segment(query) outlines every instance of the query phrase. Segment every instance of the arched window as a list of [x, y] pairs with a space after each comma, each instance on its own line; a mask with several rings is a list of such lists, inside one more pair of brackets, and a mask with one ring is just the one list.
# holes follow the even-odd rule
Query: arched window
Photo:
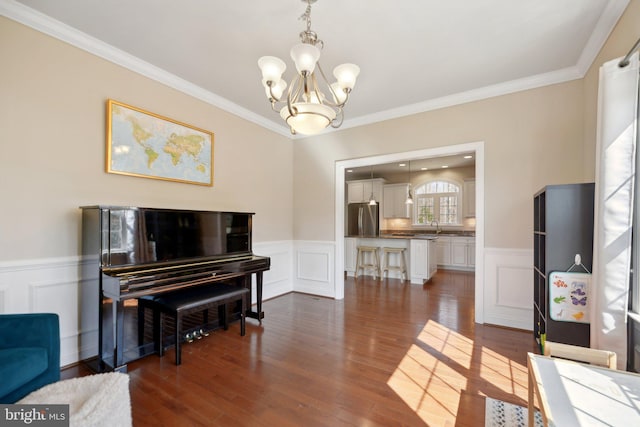
[[416, 187], [414, 193], [414, 216], [416, 224], [429, 225], [434, 221], [438, 221], [440, 225], [461, 225], [461, 193], [460, 186], [451, 182], [439, 180], [440, 181], [431, 181]]

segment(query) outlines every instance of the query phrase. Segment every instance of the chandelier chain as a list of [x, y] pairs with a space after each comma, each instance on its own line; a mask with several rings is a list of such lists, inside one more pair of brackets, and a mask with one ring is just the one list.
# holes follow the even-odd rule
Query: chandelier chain
[[299, 18], [299, 20], [306, 20], [306, 22], [307, 32], [311, 31], [311, 1], [307, 1], [307, 6], [305, 11]]

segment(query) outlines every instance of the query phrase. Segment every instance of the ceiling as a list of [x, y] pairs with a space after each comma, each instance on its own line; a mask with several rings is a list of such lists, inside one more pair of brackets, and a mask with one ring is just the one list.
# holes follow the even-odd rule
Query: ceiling
[[[312, 28], [325, 43], [320, 61], [327, 75], [339, 63], [351, 62], [360, 66], [361, 72], [345, 112], [346, 128], [582, 77], [630, 0], [547, 0], [525, 1], [501, 0], [406, 0], [399, 2], [376, 0], [359, 1], [319, 0], [312, 7]], [[307, 5], [300, 0], [238, 1], [164, 0], [0, 0], [0, 13], [127, 67], [282, 134], [289, 134], [279, 115], [271, 110], [262, 88], [257, 59], [264, 55], [278, 56], [288, 64], [284, 78], [291, 81], [293, 64], [288, 55], [305, 24], [298, 19]]]

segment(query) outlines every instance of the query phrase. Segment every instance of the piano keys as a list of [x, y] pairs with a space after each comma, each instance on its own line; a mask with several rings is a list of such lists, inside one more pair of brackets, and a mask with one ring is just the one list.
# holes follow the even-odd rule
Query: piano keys
[[[137, 298], [147, 295], [154, 295], [178, 289], [218, 282], [228, 282], [249, 288], [251, 302], [252, 276], [256, 277], [256, 312], [249, 306], [245, 315], [262, 321], [262, 286], [263, 272], [270, 269], [270, 258], [254, 255], [252, 251], [252, 213], [201, 211], [112, 206], [82, 206], [82, 252], [84, 257], [98, 259], [99, 290], [98, 325], [99, 330], [97, 367], [99, 371], [113, 370], [126, 371], [126, 363], [154, 352], [154, 343], [137, 336]], [[87, 268], [96, 268], [90, 263], [82, 263]], [[93, 276], [96, 272], [86, 272], [85, 277]]]

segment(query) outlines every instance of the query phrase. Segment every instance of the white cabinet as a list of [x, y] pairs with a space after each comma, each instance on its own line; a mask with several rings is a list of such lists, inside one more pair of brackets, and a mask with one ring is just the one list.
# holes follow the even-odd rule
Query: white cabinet
[[475, 267], [475, 238], [468, 238], [467, 241], [467, 266], [470, 267]]
[[372, 192], [377, 202], [381, 202], [383, 193], [382, 190], [384, 179], [379, 179], [348, 181], [347, 184], [347, 203], [360, 203], [369, 201]]
[[475, 202], [476, 186], [475, 179], [465, 179], [463, 187], [463, 211], [464, 217], [468, 218], [476, 216], [475, 206]]
[[411, 205], [407, 205], [406, 201], [408, 193], [409, 184], [391, 184], [389, 185], [385, 185], [383, 191], [383, 214], [384, 218], [410, 218]]
[[357, 238], [345, 238], [344, 253], [345, 255], [344, 268], [347, 273], [351, 273], [352, 276], [355, 271], [356, 266], [357, 248]]
[[421, 284], [425, 281], [430, 280], [437, 270], [437, 265], [435, 257], [436, 253], [436, 244], [434, 240], [412, 239], [410, 242], [410, 269], [411, 283], [416, 284]]
[[436, 242], [437, 264], [442, 266], [451, 265], [451, 238], [447, 237], [438, 237]]
[[444, 236], [437, 239], [437, 260], [438, 265], [444, 268], [454, 269], [469, 270], [475, 268], [475, 238], [462, 236]]
[[451, 241], [450, 251], [451, 255], [451, 265], [458, 267], [467, 267], [467, 244], [466, 239], [452, 238]]

